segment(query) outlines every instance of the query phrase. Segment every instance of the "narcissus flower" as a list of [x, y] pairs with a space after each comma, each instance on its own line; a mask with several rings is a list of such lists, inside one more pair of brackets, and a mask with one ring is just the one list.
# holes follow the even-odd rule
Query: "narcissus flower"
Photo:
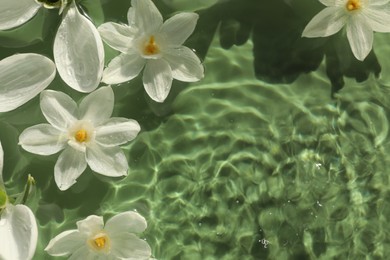
[[32, 153], [43, 155], [51, 155], [63, 150], [55, 164], [54, 176], [59, 189], [65, 190], [72, 186], [84, 171], [88, 164], [92, 170], [103, 175], [117, 177], [127, 175], [128, 163], [124, 153], [118, 146], [135, 138], [140, 130], [140, 126], [135, 120], [116, 117], [110, 118], [114, 105], [114, 93], [110, 87], [102, 87], [86, 96], [81, 102], [79, 106], [66, 94], [51, 90], [46, 90], [41, 93], [40, 106], [43, 114], [50, 124], [41, 124], [27, 128], [21, 134], [19, 138], [19, 144], [26, 150]]
[[142, 232], [146, 229], [147, 224], [144, 218], [136, 212], [129, 211], [118, 214], [107, 221], [105, 225], [102, 217], [92, 215], [83, 220], [77, 222], [77, 229], [62, 232], [51, 240], [45, 250], [49, 254], [53, 256], [71, 256], [72, 259], [127, 259], [137, 260], [135, 259], [145, 260], [150, 259], [151, 254], [151, 250], [147, 242], [137, 237], [137, 234]]
[[[79, 12], [74, 0], [36, 0], [1, 0], [0, 9], [0, 30], [8, 30], [19, 26], [29, 21], [37, 13], [40, 8], [59, 8], [63, 18], [56, 34], [53, 49], [55, 63], [60, 76], [71, 88], [81, 92], [90, 92], [96, 89], [101, 81], [104, 65], [104, 50], [102, 41], [96, 28], [93, 23]], [[31, 62], [32, 66], [36, 65], [36, 63]], [[27, 59], [25, 63], [30, 63]]]
[[373, 45], [373, 32], [390, 32], [390, 11], [389, 4], [390, 0], [318, 0], [327, 7], [316, 15], [309, 23], [304, 30], [302, 36], [305, 37], [326, 37], [335, 34], [345, 27], [348, 40], [354, 55], [358, 60], [364, 60], [371, 50]]
[[108, 84], [116, 84], [131, 80], [139, 74], [143, 68], [143, 84], [146, 91], [151, 98], [158, 102], [163, 102], [169, 93], [173, 79], [188, 82], [192, 82], [200, 80], [204, 75], [204, 68], [196, 54], [190, 49], [182, 45], [185, 41], [193, 32], [198, 19], [198, 15], [194, 13], [180, 13], [172, 17], [163, 23], [163, 19], [161, 14], [151, 0], [132, 0], [132, 6], [129, 10], [127, 16], [129, 25], [126, 25], [109, 22], [101, 25], [98, 29], [104, 41], [113, 48], [121, 52], [121, 54], [112, 60], [104, 71], [102, 81]]
[[[9, 200], [7, 193], [6, 193], [2, 175], [3, 171], [4, 156], [2, 147], [0, 143], [0, 242], [0, 259], [9, 260], [29, 260], [33, 258], [37, 246], [38, 232], [37, 225], [34, 214], [32, 213], [31, 209], [26, 206], [21, 204], [13, 205]], [[27, 194], [30, 189], [26, 189]]]

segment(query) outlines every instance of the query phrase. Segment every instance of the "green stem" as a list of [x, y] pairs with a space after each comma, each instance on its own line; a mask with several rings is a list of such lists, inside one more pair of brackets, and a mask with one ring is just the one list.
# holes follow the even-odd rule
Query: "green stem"
[[35, 185], [35, 181], [33, 177], [29, 174], [28, 177], [27, 182], [25, 187], [23, 196], [21, 204], [25, 204], [30, 193], [32, 188], [32, 185]]

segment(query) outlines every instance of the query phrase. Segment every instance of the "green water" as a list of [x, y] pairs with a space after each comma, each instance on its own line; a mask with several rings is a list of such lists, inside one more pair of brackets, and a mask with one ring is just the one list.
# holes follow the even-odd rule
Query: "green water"
[[[185, 45], [195, 49], [205, 62], [205, 78], [199, 82], [190, 84], [174, 81], [171, 94], [164, 104], [153, 103], [145, 94], [140, 77], [127, 83], [112, 87], [116, 97], [114, 115], [136, 119], [142, 127], [140, 135], [124, 148], [130, 165], [129, 175], [123, 179], [106, 178], [87, 170], [70, 190], [63, 192], [59, 191], [53, 179], [53, 170], [57, 155], [46, 157], [30, 154], [17, 146], [18, 135], [25, 128], [45, 121], [40, 111], [37, 97], [15, 111], [1, 114], [0, 136], [5, 152], [4, 178], [8, 187], [13, 187], [15, 192], [22, 190], [27, 173], [36, 179], [36, 191], [28, 202], [37, 218], [39, 229], [39, 244], [34, 259], [53, 259], [43, 251], [51, 238], [66, 230], [76, 228], [75, 222], [92, 214], [102, 215], [107, 219], [117, 213], [135, 209], [147, 219], [148, 229], [141, 235], [149, 244], [156, 259], [220, 260], [253, 259], [386, 259], [390, 252], [388, 223], [390, 216], [389, 142], [390, 82], [390, 34], [375, 34], [374, 50], [382, 71], [378, 78], [366, 71], [375, 71], [372, 59], [349, 74], [348, 64], [341, 68], [345, 76], [343, 88], [331, 97], [332, 85], [327, 72], [327, 62], [320, 53], [312, 52], [306, 61], [318, 60], [319, 67], [313, 65], [310, 73], [304, 73], [307, 67], [299, 67], [294, 57], [295, 49], [284, 42], [285, 53], [274, 53], [265, 47], [280, 36], [279, 42], [284, 41], [279, 24], [259, 24], [242, 45], [222, 48], [221, 43], [229, 42], [229, 36], [213, 32], [225, 23], [216, 22], [215, 13], [218, 8], [207, 1], [177, 1], [156, 2], [165, 18], [177, 11], [199, 10], [200, 20], [197, 29]], [[0, 34], [4, 42], [15, 43], [13, 37], [19, 37], [20, 48], [1, 48], [0, 57], [4, 58], [16, 52], [37, 52], [52, 57], [51, 48], [59, 19], [54, 12], [44, 10], [33, 21], [45, 20], [41, 39], [30, 45], [29, 40], [40, 38], [23, 27], [8, 35]], [[242, 1], [242, 7], [254, 6], [252, 12], [263, 9], [262, 23], [276, 16], [276, 10], [301, 17], [287, 27], [300, 30], [315, 11], [290, 9], [279, 1], [269, 4], [263, 1]], [[102, 1], [102, 11], [97, 3], [89, 9], [97, 24], [107, 20], [124, 21], [130, 1]], [[48, 88], [64, 91], [77, 100], [84, 96], [65, 85], [58, 76]], [[273, 55], [286, 63], [269, 62], [262, 68], [269, 73], [259, 75], [260, 62], [253, 60], [260, 55]], [[232, 16], [232, 25], [245, 19], [245, 8]], [[221, 1], [225, 9], [236, 8], [238, 1]], [[107, 61], [117, 54], [106, 48]], [[262, 40], [259, 48], [259, 35], [270, 37]], [[360, 74], [368, 79], [356, 81]], [[348, 63], [348, 52], [343, 60]]]

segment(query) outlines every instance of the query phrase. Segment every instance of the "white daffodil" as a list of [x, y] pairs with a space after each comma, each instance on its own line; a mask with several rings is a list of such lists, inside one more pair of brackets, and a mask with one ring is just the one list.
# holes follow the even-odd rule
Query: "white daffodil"
[[118, 84], [132, 79], [138, 75], [144, 67], [143, 78], [143, 84], [146, 91], [151, 98], [158, 102], [163, 102], [169, 93], [173, 78], [181, 81], [192, 82], [200, 80], [204, 75], [204, 68], [196, 54], [188, 48], [182, 45], [187, 38], [192, 34], [197, 23], [198, 15], [194, 13], [182, 13], [175, 15], [163, 23], [163, 19], [161, 14], [151, 0], [132, 0], [132, 6], [129, 10], [127, 16], [129, 25], [126, 25], [109, 22], [101, 25], [98, 29], [104, 41], [113, 48], [123, 53], [113, 59], [103, 73], [103, 77], [102, 81], [108, 84]]
[[37, 54], [28, 53], [24, 54], [17, 54], [6, 58], [0, 61], [0, 112], [6, 112], [17, 108], [32, 99], [48, 86], [52, 81], [54, 79], [56, 71], [55, 65], [51, 60], [44, 56]]
[[305, 37], [326, 37], [335, 34], [345, 26], [348, 40], [354, 55], [358, 60], [364, 60], [371, 50], [373, 43], [373, 32], [390, 32], [390, 15], [389, 0], [318, 0], [327, 7], [315, 16], [309, 23], [304, 30], [302, 36]]
[[14, 28], [23, 24], [30, 20], [38, 11], [41, 7], [48, 8], [60, 8], [63, 17], [55, 38], [53, 50], [54, 54], [55, 63], [60, 76], [69, 86], [78, 91], [83, 92], [90, 92], [96, 89], [101, 81], [104, 65], [104, 50], [102, 41], [96, 28], [91, 21], [82, 15], [78, 10], [74, 0], [69, 1], [67, 0], [16, 0], [1, 0], [0, 11], [0, 30], [5, 30]]
[[150, 259], [151, 254], [151, 250], [147, 242], [146, 242], [135, 235], [142, 232], [146, 229], [147, 224], [144, 218], [136, 212], [129, 211], [118, 214], [107, 221], [105, 225], [102, 217], [92, 215], [83, 220], [77, 222], [77, 229], [65, 231], [61, 233], [51, 240], [45, 250], [49, 254], [53, 256], [67, 256], [71, 255], [71, 259], [134, 259]]
[[38, 234], [37, 224], [33, 212], [26, 206], [21, 204], [15, 205], [11, 204], [7, 195], [2, 177], [4, 156], [2, 147], [0, 143], [0, 242], [0, 259], [5, 260], [28, 260], [32, 259], [36, 249]]
[[55, 164], [54, 175], [56, 183], [60, 190], [65, 190], [72, 186], [84, 171], [88, 164], [92, 170], [103, 175], [117, 177], [127, 175], [128, 165], [127, 160], [123, 152], [118, 146], [134, 139], [140, 130], [139, 124], [134, 120], [116, 117], [110, 118], [114, 105], [114, 93], [110, 87], [102, 87], [86, 96], [81, 102], [79, 106], [67, 95], [61, 92], [46, 90], [41, 93], [40, 104], [43, 115], [50, 124], [40, 124], [24, 129], [19, 138], [19, 144], [29, 152], [41, 155], [51, 155], [63, 150]]

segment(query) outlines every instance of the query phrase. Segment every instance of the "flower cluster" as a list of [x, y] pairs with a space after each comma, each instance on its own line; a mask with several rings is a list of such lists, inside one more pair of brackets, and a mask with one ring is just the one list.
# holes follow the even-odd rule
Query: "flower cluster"
[[[0, 61], [0, 112], [7, 112], [16, 109], [40, 94], [40, 109], [47, 122], [29, 127], [19, 135], [19, 145], [28, 152], [45, 156], [60, 153], [54, 168], [54, 180], [60, 190], [65, 191], [72, 187], [88, 166], [94, 172], [111, 177], [127, 176], [129, 168], [127, 158], [120, 146], [134, 139], [142, 129], [136, 120], [119, 117], [111, 117], [114, 111], [115, 95], [111, 86], [99, 86], [103, 83], [114, 85], [133, 79], [143, 70], [143, 85], [150, 98], [157, 102], [163, 102], [169, 94], [173, 79], [188, 82], [198, 81], [204, 77], [204, 68], [197, 55], [183, 44], [194, 31], [198, 18], [197, 14], [190, 12], [177, 14], [164, 22], [160, 12], [151, 0], [132, 0], [127, 16], [128, 25], [109, 22], [103, 24], [98, 28], [80, 9], [76, 0], [3, 0], [0, 9], [0, 30], [11, 30], [29, 22], [41, 9], [56, 9], [62, 19], [55, 35], [53, 50], [54, 62], [43, 55], [32, 53], [16, 54]], [[46, 249], [47, 253], [53, 256], [62, 256], [71, 255], [71, 259], [151, 259], [151, 250], [149, 245], [134, 234], [143, 232], [146, 228], [146, 220], [136, 212], [124, 212], [115, 216], [103, 224], [103, 218], [93, 215], [77, 223], [78, 229], [64, 232], [52, 239]], [[0, 145], [0, 258], [6, 260], [33, 259], [39, 233], [32, 210], [23, 204], [27, 201], [14, 200], [6, 194], [2, 176], [3, 153]], [[88, 94], [78, 103], [62, 91], [46, 90], [55, 78], [57, 72], [64, 83], [76, 91]], [[104, 70], [105, 57], [103, 39], [112, 48], [122, 53], [111, 61]], [[30, 187], [33, 180], [31, 176], [26, 187]], [[30, 190], [26, 188], [25, 198]]]
[[[0, 112], [7, 112], [16, 109], [39, 95], [41, 111], [47, 122], [26, 128], [19, 136], [19, 145], [27, 152], [45, 156], [59, 154], [53, 170], [55, 183], [61, 192], [65, 192], [75, 184], [80, 176], [88, 167], [95, 173], [111, 177], [122, 177], [128, 174], [128, 159], [120, 146], [132, 141], [142, 129], [136, 120], [114, 116], [115, 94], [111, 86], [132, 80], [142, 74], [143, 87], [152, 101], [162, 103], [168, 98], [174, 79], [185, 82], [195, 82], [204, 78], [204, 66], [195, 51], [183, 45], [195, 29], [199, 16], [193, 12], [177, 13], [165, 21], [152, 0], [132, 0], [127, 13], [127, 25], [108, 21], [98, 26], [88, 17], [88, 11], [82, 11], [77, 0], [2, 0], [0, 7], [0, 31], [11, 30], [29, 22], [42, 9], [55, 9], [61, 17], [59, 26], [55, 33], [53, 48], [54, 61], [42, 55], [34, 53], [21, 53], [12, 55], [0, 61]], [[146, 220], [136, 212], [128, 211], [114, 216], [104, 224], [103, 217], [93, 215], [77, 222], [77, 229], [66, 231], [58, 235], [50, 241], [45, 250], [51, 256], [68, 256], [72, 259], [151, 259], [152, 251], [148, 243], [136, 236], [147, 228]], [[340, 32], [345, 33], [354, 56], [362, 62], [373, 49], [374, 32], [390, 32], [390, 0], [318, 0], [326, 7], [311, 19], [302, 32], [302, 37], [327, 37]], [[2, 174], [4, 158], [1, 144], [0, 146], [0, 259], [11, 260], [32, 259], [36, 249], [38, 234], [38, 227], [32, 210], [25, 203], [35, 179], [29, 176], [22, 199], [8, 195]], [[57, 73], [64, 83], [70, 87], [69, 91], [76, 91], [86, 96], [78, 103], [64, 92], [48, 89]], [[104, 43], [119, 53], [114, 59], [105, 61]]]
[[373, 32], [390, 32], [390, 10], [387, 6], [390, 1], [388, 0], [318, 0], [326, 6], [326, 7], [312, 19], [303, 31], [302, 36], [307, 37], [325, 37], [338, 33], [342, 28], [346, 28], [346, 34], [354, 56], [359, 60], [363, 61], [372, 49], [373, 43]]

